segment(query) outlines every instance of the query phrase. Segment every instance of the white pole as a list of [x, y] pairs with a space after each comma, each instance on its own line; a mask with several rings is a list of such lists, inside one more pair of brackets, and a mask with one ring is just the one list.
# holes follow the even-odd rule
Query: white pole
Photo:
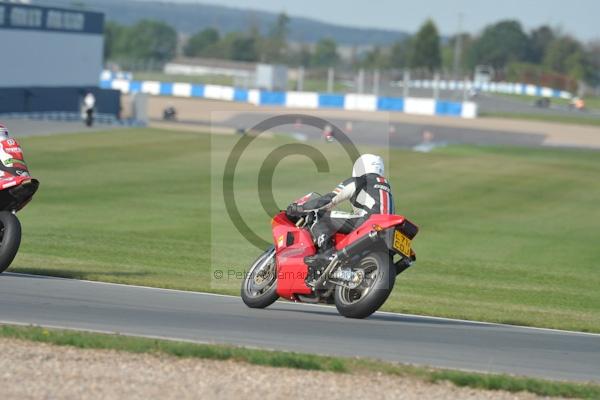
[[304, 72], [304, 67], [302, 66], [300, 66], [298, 70], [297, 91], [303, 91]]
[[364, 69], [360, 68], [359, 71], [357, 81], [357, 93], [361, 93], [361, 95], [364, 91]]
[[434, 75], [434, 80], [433, 87], [434, 93], [433, 91], [433, 96], [435, 100], [438, 100], [439, 96], [440, 75], [440, 74], [441, 73], [437, 72]]
[[334, 89], [334, 69], [333, 67], [329, 67], [328, 69], [327, 84], [327, 91], [328, 93], [332, 93]]
[[459, 12], [458, 21], [458, 29], [455, 41], [454, 53], [453, 58], [453, 71], [454, 79], [458, 79], [460, 75], [462, 52], [462, 36], [463, 14]]
[[379, 69], [375, 69], [373, 75], [373, 93], [374, 95], [378, 95], [379, 94], [380, 84], [380, 73]]

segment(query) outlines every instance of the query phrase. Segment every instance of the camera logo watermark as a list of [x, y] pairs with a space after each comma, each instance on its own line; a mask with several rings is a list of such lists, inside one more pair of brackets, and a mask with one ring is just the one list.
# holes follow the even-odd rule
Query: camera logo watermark
[[[246, 276], [246, 271], [258, 255], [274, 245], [269, 221], [292, 201], [310, 192], [329, 192], [351, 175], [352, 166], [363, 150], [380, 154], [389, 144], [389, 123], [379, 115], [377, 121], [346, 120], [341, 117], [332, 120], [309, 114], [298, 113], [267, 115], [263, 112], [224, 112], [212, 112], [211, 123], [214, 129], [211, 138], [211, 202], [210, 206], [211, 224], [210, 250], [211, 263], [210, 280], [214, 288], [233, 289]], [[232, 129], [240, 135], [232, 141], [232, 136], [226, 136]], [[323, 177], [315, 178], [315, 172]], [[376, 151], [370, 146], [378, 146]]]
[[[360, 156], [358, 149], [341, 129], [327, 120], [314, 116], [299, 114], [286, 114], [272, 117], [264, 120], [257, 124], [249, 130], [249, 134], [242, 136], [232, 149], [226, 162], [222, 183], [222, 194], [228, 216], [237, 229], [249, 243], [262, 250], [271, 244], [258, 235], [245, 221], [237, 205], [234, 187], [234, 179], [239, 160], [250, 144], [263, 133], [278, 127], [295, 124], [301, 119], [303, 125], [309, 126], [323, 131], [327, 129], [344, 150], [348, 157], [351, 164]], [[261, 205], [266, 214], [272, 217], [279, 211], [273, 193], [273, 175], [278, 164], [287, 157], [295, 155], [300, 155], [308, 158], [314, 163], [319, 173], [329, 172], [330, 168], [326, 157], [318, 148], [304, 143], [293, 143], [282, 145], [273, 150], [264, 160], [259, 170], [258, 179], [258, 192]]]

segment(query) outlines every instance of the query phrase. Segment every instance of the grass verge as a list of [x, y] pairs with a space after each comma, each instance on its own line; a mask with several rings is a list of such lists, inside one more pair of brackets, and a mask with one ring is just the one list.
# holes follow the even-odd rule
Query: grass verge
[[135, 353], [146, 353], [163, 354], [177, 357], [196, 358], [219, 360], [230, 360], [264, 366], [358, 374], [362, 372], [381, 373], [398, 376], [414, 377], [429, 382], [449, 381], [458, 386], [489, 390], [502, 390], [512, 392], [529, 392], [543, 396], [557, 396], [575, 398], [600, 398], [600, 385], [550, 381], [506, 375], [488, 374], [418, 367], [380, 362], [372, 360], [313, 355], [309, 354], [251, 349], [222, 345], [199, 344], [119, 335], [48, 329], [40, 327], [31, 327], [0, 325], [0, 337], [41, 342], [61, 346], [70, 346], [85, 349], [107, 349]]
[[167, 74], [163, 72], [133, 72], [133, 79], [139, 81], [148, 81], [171, 82], [177, 82], [197, 84], [208, 84], [232, 86], [234, 82], [233, 77], [222, 75], [193, 75], [171, 74]]
[[[218, 85], [235, 86], [235, 81], [233, 77], [222, 75], [193, 75], [167, 74], [163, 72], [133, 72], [133, 79], [140, 81], [179, 82], [197, 84], [211, 84]], [[303, 81], [303, 91], [327, 91], [327, 81], [325, 78], [321, 79], [312, 79], [308, 78]], [[348, 87], [338, 82], [334, 83], [333, 91], [339, 93], [348, 91]], [[288, 90], [297, 90], [297, 81], [289, 80], [287, 87]]]
[[[387, 168], [397, 210], [422, 228], [414, 243], [419, 262], [397, 278], [396, 287], [383, 308], [387, 311], [583, 331], [600, 332], [600, 275], [597, 268], [600, 257], [600, 206], [600, 159], [598, 151], [496, 147], [452, 146], [425, 154], [390, 148]], [[42, 183], [32, 203], [19, 213], [23, 228], [21, 248], [10, 271], [130, 284], [238, 295], [243, 272], [261, 252], [245, 239], [228, 216], [222, 188], [224, 164], [239, 137], [224, 135], [209, 135], [153, 129], [130, 130], [22, 138], [22, 142], [31, 171]], [[314, 165], [302, 156], [288, 157], [277, 166], [273, 179], [273, 196], [281, 208], [308, 191], [327, 192], [349, 175], [351, 164], [339, 145], [305, 142], [321, 151], [329, 162], [330, 172], [315, 175]], [[292, 142], [275, 137], [255, 141], [241, 159], [235, 178], [235, 199], [245, 222], [261, 237], [272, 241], [268, 214], [263, 209], [256, 179], [264, 160], [275, 149]]]

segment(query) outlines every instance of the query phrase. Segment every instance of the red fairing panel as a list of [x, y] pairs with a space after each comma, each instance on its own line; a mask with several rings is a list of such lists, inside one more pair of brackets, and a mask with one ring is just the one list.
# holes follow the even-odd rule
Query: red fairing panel
[[12, 167], [23, 172], [21, 175], [14, 175], [5, 171], [0, 171], [0, 190], [19, 185], [23, 182], [32, 179], [29, 175], [27, 166], [24, 160], [22, 149], [17, 141], [11, 137], [0, 142], [0, 156], [4, 165]]
[[[14, 139], [10, 138], [0, 142], [0, 146], [5, 153], [9, 154], [12, 159], [17, 160], [23, 161], [24, 159], [22, 150], [19, 143]], [[28, 169], [27, 168], [24, 162], [19, 165], [24, 169]], [[17, 166], [17, 163], [14, 164]]]
[[405, 217], [399, 215], [385, 214], [373, 214], [361, 226], [341, 239], [340, 235], [335, 237], [342, 240], [336, 240], [336, 249], [340, 250], [352, 243], [359, 238], [364, 236], [374, 229], [373, 226], [378, 225], [385, 229], [404, 223]]
[[0, 190], [7, 189], [21, 184], [25, 181], [31, 180], [31, 177], [17, 176], [7, 176], [9, 177], [4, 177], [0, 178]]
[[[280, 297], [292, 300], [295, 300], [295, 294], [309, 294], [313, 291], [306, 285], [305, 281], [308, 270], [307, 266], [304, 262], [304, 257], [314, 255], [316, 251], [310, 233], [306, 230], [297, 228], [292, 222], [286, 218], [284, 211], [274, 217], [272, 221], [272, 227], [274, 243], [276, 250], [277, 282], [277, 292]], [[290, 236], [290, 243], [288, 246], [288, 233]]]

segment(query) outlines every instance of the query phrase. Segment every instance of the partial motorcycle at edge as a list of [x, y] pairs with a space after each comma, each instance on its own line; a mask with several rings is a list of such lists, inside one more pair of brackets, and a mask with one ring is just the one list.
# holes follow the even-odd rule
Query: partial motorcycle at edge
[[17, 254], [21, 241], [21, 225], [16, 213], [28, 204], [39, 187], [39, 181], [31, 177], [26, 163], [25, 163], [22, 150], [16, 139], [8, 138], [0, 142], [0, 258], [0, 273], [8, 268]]

